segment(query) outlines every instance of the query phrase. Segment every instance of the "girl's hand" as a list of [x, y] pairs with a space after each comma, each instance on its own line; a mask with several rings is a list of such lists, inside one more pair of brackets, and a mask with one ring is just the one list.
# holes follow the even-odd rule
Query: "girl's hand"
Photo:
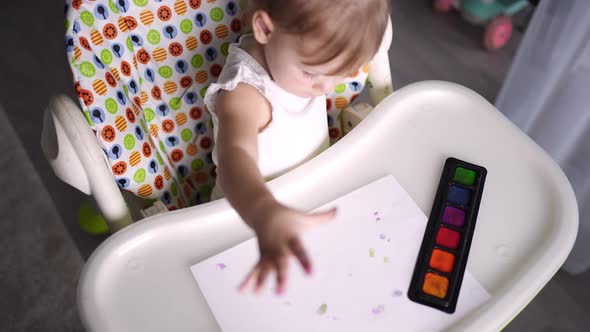
[[255, 222], [251, 223], [257, 235], [260, 254], [259, 262], [255, 265], [246, 278], [239, 287], [239, 291], [243, 292], [254, 285], [255, 292], [259, 294], [265, 282], [271, 272], [276, 271], [277, 283], [276, 294], [282, 294], [285, 288], [289, 257], [295, 256], [309, 276], [312, 270], [310, 260], [301, 242], [300, 237], [301, 232], [332, 220], [336, 213], [336, 208], [331, 209], [330, 211], [312, 214], [305, 214], [276, 203], [269, 208], [260, 211], [264, 211]]

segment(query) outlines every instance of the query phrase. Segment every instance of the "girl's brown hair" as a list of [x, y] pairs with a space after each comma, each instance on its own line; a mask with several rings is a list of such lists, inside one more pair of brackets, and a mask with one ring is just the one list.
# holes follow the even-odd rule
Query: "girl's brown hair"
[[266, 11], [277, 25], [287, 33], [300, 36], [314, 36], [325, 42], [316, 50], [302, 50], [302, 54], [307, 60], [305, 64], [313, 66], [323, 64], [345, 53], [343, 64], [333, 74], [342, 74], [346, 70], [359, 68], [377, 52], [386, 28], [389, 15], [389, 0], [250, 0], [250, 13], [260, 9]]

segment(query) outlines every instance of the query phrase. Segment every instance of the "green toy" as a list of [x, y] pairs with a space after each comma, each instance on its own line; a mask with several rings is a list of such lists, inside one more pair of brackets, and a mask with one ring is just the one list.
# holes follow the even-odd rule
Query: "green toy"
[[486, 27], [483, 42], [484, 49], [493, 50], [501, 48], [510, 40], [513, 28], [511, 17], [529, 5], [528, 0], [433, 0], [434, 8], [437, 12], [446, 13], [453, 8], [460, 10], [464, 19], [469, 22], [475, 25], [481, 25]]
[[89, 201], [83, 201], [78, 210], [78, 222], [81, 228], [87, 233], [91, 235], [103, 235], [109, 233], [109, 228], [106, 222], [100, 213], [93, 207]]

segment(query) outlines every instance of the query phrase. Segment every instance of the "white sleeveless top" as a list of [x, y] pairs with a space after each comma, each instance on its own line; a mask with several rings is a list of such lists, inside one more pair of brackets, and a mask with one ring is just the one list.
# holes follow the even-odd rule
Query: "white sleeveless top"
[[[270, 103], [272, 110], [272, 120], [268, 125], [258, 136], [258, 166], [261, 174], [267, 181], [281, 175], [311, 159], [329, 147], [329, 141], [326, 106], [326, 96], [307, 98], [299, 97], [284, 90], [275, 83], [266, 71], [252, 56], [242, 49], [243, 43], [249, 39], [253, 41], [253, 35], [243, 35], [237, 44], [230, 44], [226, 62], [217, 82], [210, 85], [205, 95], [204, 102], [212, 116], [214, 137], [217, 141], [218, 127], [218, 118], [216, 112], [216, 97], [221, 89], [231, 91], [240, 83], [246, 83], [256, 88]], [[224, 197], [220, 187], [217, 183], [212, 194], [212, 200]], [[212, 161], [218, 166], [217, 146], [213, 146]]]

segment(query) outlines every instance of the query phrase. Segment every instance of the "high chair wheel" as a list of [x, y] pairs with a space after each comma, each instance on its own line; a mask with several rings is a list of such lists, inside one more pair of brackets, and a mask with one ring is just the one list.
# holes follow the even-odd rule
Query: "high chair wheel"
[[492, 19], [486, 28], [484, 39], [484, 47], [488, 50], [493, 50], [501, 48], [508, 42], [511, 37], [512, 33], [512, 22], [510, 17], [505, 15], [501, 15]]
[[105, 220], [101, 214], [92, 206], [90, 202], [86, 200], [87, 201], [82, 202], [78, 210], [78, 223], [81, 228], [87, 233], [95, 236], [107, 234], [109, 232], [109, 228]]
[[373, 107], [366, 103], [362, 102], [350, 105], [343, 109], [341, 114], [342, 120], [342, 129], [344, 134], [348, 133], [355, 127], [372, 111]]
[[452, 8], [452, 4], [453, 0], [434, 0], [433, 6], [434, 6], [435, 11], [441, 13], [445, 13], [449, 12]]

